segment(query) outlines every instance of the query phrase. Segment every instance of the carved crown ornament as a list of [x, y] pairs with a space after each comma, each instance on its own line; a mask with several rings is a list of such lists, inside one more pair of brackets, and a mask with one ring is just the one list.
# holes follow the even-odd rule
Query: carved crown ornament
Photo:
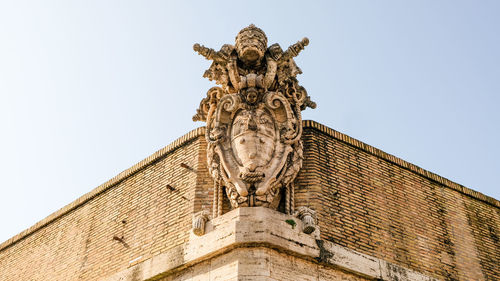
[[296, 76], [302, 72], [293, 60], [310, 42], [305, 38], [291, 46], [284, 52], [278, 43], [267, 46], [268, 41], [265, 33], [253, 24], [241, 30], [236, 37], [235, 45], [224, 44], [219, 51], [197, 44], [193, 46], [194, 50], [213, 63], [203, 76], [219, 85], [208, 90], [207, 95], [201, 102], [193, 121], [206, 121], [207, 158], [209, 171], [214, 180], [214, 200], [213, 217], [222, 215], [223, 188], [233, 208], [259, 206], [276, 209], [281, 205], [287, 215], [294, 213], [294, 189], [293, 182], [301, 167], [303, 156], [301, 111], [308, 107], [315, 108], [316, 104], [310, 100], [304, 87], [299, 85]]

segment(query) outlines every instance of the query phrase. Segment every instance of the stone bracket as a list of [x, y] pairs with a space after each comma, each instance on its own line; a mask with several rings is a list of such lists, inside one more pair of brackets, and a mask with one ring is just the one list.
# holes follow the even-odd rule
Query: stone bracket
[[297, 210], [294, 215], [295, 216], [301, 220], [302, 220], [303, 224], [303, 228], [302, 229], [304, 233], [309, 234], [310, 234], [316, 230], [317, 226], [317, 221], [316, 212], [313, 210], [307, 207], [302, 206], [297, 208]]
[[210, 218], [209, 211], [207, 210], [203, 210], [193, 215], [192, 224], [192, 230], [195, 235], [200, 236], [204, 234], [205, 232], [205, 227], [206, 223]]

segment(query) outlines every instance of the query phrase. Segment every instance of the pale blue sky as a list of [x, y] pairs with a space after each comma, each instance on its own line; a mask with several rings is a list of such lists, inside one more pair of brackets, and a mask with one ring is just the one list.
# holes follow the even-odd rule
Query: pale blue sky
[[191, 51], [194, 42], [217, 48], [226, 43], [232, 43], [237, 32], [252, 22], [266, 31], [270, 43], [278, 42], [284, 48], [305, 36], [309, 37], [310, 44], [295, 61], [305, 73], [298, 78], [318, 106], [315, 110], [307, 109], [303, 115], [440, 175], [490, 196], [500, 198], [498, 179], [500, 172], [500, 53], [500, 1], [308, 1], [162, 1], [0, 1], [0, 190], [0, 241], [6, 240], [111, 178], [202, 123], [194, 123], [190, 120], [201, 99], [213, 84], [201, 76], [210, 63]]

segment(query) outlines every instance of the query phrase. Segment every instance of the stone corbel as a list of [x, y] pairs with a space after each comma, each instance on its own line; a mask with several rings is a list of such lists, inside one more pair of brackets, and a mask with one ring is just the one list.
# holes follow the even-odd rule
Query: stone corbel
[[204, 210], [194, 214], [193, 217], [192, 224], [193, 232], [195, 235], [200, 236], [204, 235], [205, 231], [205, 225], [206, 223], [210, 218], [209, 212], [206, 210]]
[[301, 206], [302, 207], [298, 207], [294, 215], [296, 217], [302, 221], [303, 223], [303, 229], [302, 231], [307, 234], [310, 234], [315, 231], [317, 227], [317, 223], [316, 212], [313, 210], [307, 207]]

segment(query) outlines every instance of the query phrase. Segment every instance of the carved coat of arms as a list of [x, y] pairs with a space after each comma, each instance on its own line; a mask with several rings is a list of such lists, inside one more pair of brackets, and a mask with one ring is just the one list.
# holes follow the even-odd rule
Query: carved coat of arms
[[223, 187], [233, 208], [244, 206], [261, 206], [277, 209], [280, 204], [284, 205], [284, 211], [290, 215], [294, 210], [294, 189], [293, 182], [302, 165], [303, 152], [301, 139], [302, 131], [301, 111], [308, 107], [315, 108], [315, 103], [311, 101], [305, 89], [299, 85], [296, 76], [302, 72], [293, 59], [310, 42], [305, 38], [291, 46], [285, 51], [276, 43], [267, 48], [267, 37], [261, 29], [251, 25], [238, 32], [234, 46], [226, 44], [218, 51], [195, 44], [193, 49], [213, 62], [203, 76], [214, 81], [221, 87], [212, 87], [201, 102], [193, 121], [206, 121], [206, 131], [208, 168], [214, 180], [214, 216], [221, 215]]

